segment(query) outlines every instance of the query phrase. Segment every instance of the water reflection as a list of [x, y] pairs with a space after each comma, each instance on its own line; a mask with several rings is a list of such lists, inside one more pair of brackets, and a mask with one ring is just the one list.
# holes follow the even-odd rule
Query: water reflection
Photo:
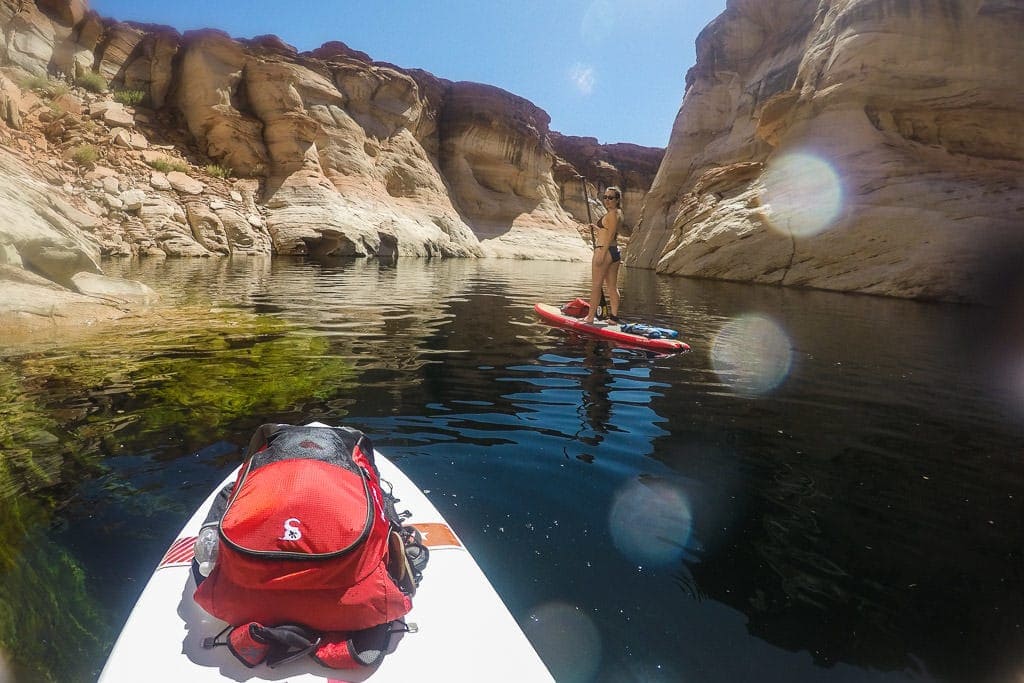
[[[586, 266], [513, 262], [350, 261], [316, 262], [243, 260], [109, 264], [160, 289], [173, 307], [151, 320], [67, 347], [5, 348], [0, 375], [3, 408], [0, 515], [8, 543], [0, 554], [0, 614], [39, 613], [30, 630], [0, 618], [3, 650], [27, 679], [87, 680], [94, 675], [144, 580], [192, 507], [238, 462], [239, 448], [261, 421], [325, 420], [363, 428], [421, 486], [456, 526], [521, 624], [556, 625], [530, 635], [564, 680], [725, 681], [1004, 681], [1020, 667], [1024, 598], [1020, 538], [1024, 529], [1024, 472], [1015, 399], [990, 381], [979, 359], [949, 353], [969, 330], [986, 329], [987, 314], [973, 309], [659, 278], [650, 273], [624, 272], [624, 303], [635, 316], [681, 330], [695, 352], [666, 358], [641, 356], [543, 326], [531, 312], [534, 301], [565, 302], [588, 287]], [[77, 658], [52, 659], [21, 642], [54, 642], [66, 615], [89, 627], [72, 645]], [[730, 353], [727, 373], [716, 356], [727, 339], [740, 340], [748, 355]], [[591, 645], [598, 649], [591, 672], [572, 658]], [[752, 377], [745, 391], [730, 378]]]

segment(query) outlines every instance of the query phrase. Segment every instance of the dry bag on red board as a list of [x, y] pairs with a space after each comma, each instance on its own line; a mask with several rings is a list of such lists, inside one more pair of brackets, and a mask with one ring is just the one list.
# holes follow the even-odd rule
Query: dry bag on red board
[[589, 311], [589, 305], [587, 301], [577, 297], [564, 305], [560, 309], [563, 314], [568, 316], [580, 318], [585, 317]]
[[197, 583], [194, 600], [210, 614], [236, 627], [224, 644], [250, 667], [273, 654], [309, 653], [325, 660], [333, 650], [324, 649], [328, 642], [352, 643], [351, 634], [389, 633], [387, 626], [407, 614], [420, 573], [406, 554], [411, 546], [425, 554], [395, 510], [393, 497], [382, 487], [369, 438], [357, 430], [345, 427], [264, 425], [253, 436], [237, 481], [218, 497], [203, 528], [217, 528], [217, 557], [209, 576], [204, 579], [194, 564]]

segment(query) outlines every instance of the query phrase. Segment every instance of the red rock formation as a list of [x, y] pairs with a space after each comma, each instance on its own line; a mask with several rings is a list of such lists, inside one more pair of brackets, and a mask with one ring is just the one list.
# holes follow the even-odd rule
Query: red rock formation
[[638, 222], [643, 202], [664, 156], [665, 149], [640, 146], [628, 143], [599, 144], [596, 138], [569, 136], [553, 132], [549, 136], [556, 154], [567, 163], [556, 169], [555, 177], [563, 186], [562, 202], [580, 220], [586, 220], [586, 211], [582, 203], [582, 188], [574, 176], [581, 174], [594, 184], [595, 195], [608, 186], [617, 186], [623, 193], [623, 209], [627, 232]]

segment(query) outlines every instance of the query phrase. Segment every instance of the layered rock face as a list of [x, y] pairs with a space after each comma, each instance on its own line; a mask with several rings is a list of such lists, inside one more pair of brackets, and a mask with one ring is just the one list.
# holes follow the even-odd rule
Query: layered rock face
[[1024, 70], [1024, 11], [1019, 4], [997, 0], [780, 0], [736, 0], [698, 37], [698, 62], [687, 76], [687, 90], [661, 167], [646, 200], [641, 221], [627, 255], [627, 263], [674, 274], [953, 301], [985, 301], [989, 295], [986, 280], [993, 263], [1024, 249], [1024, 132], [1024, 93], [1018, 81]]
[[[60, 254], [61, 272], [74, 267], [97, 276], [99, 255], [208, 256], [284, 253], [323, 256], [485, 256], [574, 260], [589, 258], [586, 231], [563, 200], [576, 174], [555, 172], [572, 166], [552, 148], [547, 114], [529, 102], [489, 85], [447, 82], [428, 73], [377, 62], [337, 41], [302, 55], [273, 35], [238, 41], [214, 29], [181, 34], [168, 27], [121, 23], [101, 18], [81, 0], [0, 0], [0, 153], [6, 153], [0, 175], [12, 215], [48, 217], [46, 202], [29, 200], [15, 179], [25, 177], [45, 184], [38, 194], [67, 207], [60, 234], [22, 227], [43, 225], [26, 217], [18, 230], [0, 230], [1, 279], [12, 282], [41, 277], [66, 292], [100, 289], [109, 303], [114, 287], [90, 277], [50, 279], [43, 253]], [[11, 297], [0, 297], [0, 312], [35, 315]], [[125, 301], [148, 298], [125, 284]]]
[[437, 135], [416, 81], [396, 69], [367, 63], [340, 50], [333, 54], [321, 50], [320, 57], [300, 58], [283, 46], [273, 53], [264, 45], [244, 45], [214, 31], [185, 35], [171, 98], [202, 150], [225, 166], [244, 174], [266, 177], [264, 197], [268, 228], [277, 253], [318, 253], [342, 255], [480, 256], [478, 239], [453, 206], [438, 168], [416, 135]]
[[[463, 214], [474, 227], [490, 254], [542, 259], [550, 250], [583, 256], [585, 252], [574, 223], [559, 202], [560, 191], [551, 172], [555, 155], [549, 145], [548, 115], [528, 101], [492, 87], [473, 83], [455, 83], [448, 89], [439, 122], [440, 144], [439, 155], [440, 167], [449, 180], [453, 198], [463, 210]], [[547, 233], [539, 236], [537, 229]]]
[[0, 148], [0, 330], [7, 332], [22, 332], [54, 327], [67, 323], [91, 323], [117, 318], [149, 305], [156, 300], [156, 293], [145, 285], [104, 276], [98, 264], [99, 250], [94, 240], [88, 238], [83, 230], [95, 226], [94, 220], [52, 192], [46, 183], [26, 177], [18, 158]]
[[[554, 131], [550, 136], [555, 153], [567, 162], [555, 168], [555, 177], [562, 188], [561, 204], [580, 220], [587, 220], [586, 208], [583, 203], [583, 188], [575, 177], [576, 173], [582, 174], [593, 186], [593, 192], [588, 195], [593, 202], [607, 186], [617, 186], [622, 192], [623, 198], [622, 205], [625, 221], [623, 229], [626, 236], [639, 220], [644, 200], [663, 159], [665, 150], [626, 143], [602, 145], [594, 138], [562, 135]], [[603, 210], [598, 200], [592, 208], [591, 215], [595, 217], [594, 208], [599, 214]]]
[[[134, 90], [145, 96], [123, 124], [130, 146], [145, 147], [158, 135], [195, 163], [207, 160], [240, 177], [260, 180], [259, 204], [272, 250], [278, 253], [316, 253], [340, 255], [493, 256], [575, 259], [587, 256], [577, 222], [559, 201], [562, 191], [552, 173], [558, 162], [550, 144], [547, 114], [521, 98], [487, 85], [448, 82], [425, 73], [376, 62], [338, 42], [301, 54], [272, 35], [238, 41], [214, 29], [180, 34], [169, 28], [103, 21], [79, 1], [48, 0], [37, 4], [0, 0], [0, 19], [7, 27], [6, 62], [37, 75], [60, 73], [78, 76], [94, 70], [115, 89]], [[130, 138], [137, 119], [160, 126]], [[167, 254], [180, 255], [194, 252], [177, 243]]]

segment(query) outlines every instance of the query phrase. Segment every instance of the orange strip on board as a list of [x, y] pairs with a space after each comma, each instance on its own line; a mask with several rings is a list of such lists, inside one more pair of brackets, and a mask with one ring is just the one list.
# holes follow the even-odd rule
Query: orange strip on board
[[463, 548], [462, 544], [448, 525], [441, 523], [415, 523], [411, 524], [421, 533], [424, 545], [429, 548], [441, 548], [445, 547], [456, 548]]

